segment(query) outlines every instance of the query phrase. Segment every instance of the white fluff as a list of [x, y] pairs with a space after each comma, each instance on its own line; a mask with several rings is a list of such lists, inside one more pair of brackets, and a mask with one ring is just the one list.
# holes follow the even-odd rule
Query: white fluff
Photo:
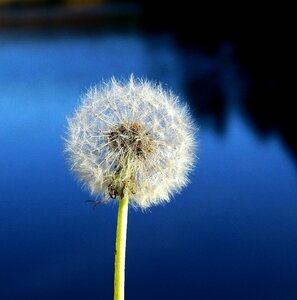
[[122, 82], [115, 79], [90, 89], [83, 99], [82, 103], [72, 117], [68, 119], [68, 127], [65, 149], [72, 169], [90, 192], [93, 196], [104, 196], [102, 201], [107, 202], [114, 198], [120, 198], [123, 191], [129, 192], [130, 204], [143, 208], [169, 201], [172, 194], [178, 191], [188, 183], [188, 174], [193, 165], [195, 153], [194, 127], [186, 106], [179, 103], [178, 97], [171, 92], [164, 90], [161, 86], [142, 79], [135, 79], [131, 76], [129, 82]]

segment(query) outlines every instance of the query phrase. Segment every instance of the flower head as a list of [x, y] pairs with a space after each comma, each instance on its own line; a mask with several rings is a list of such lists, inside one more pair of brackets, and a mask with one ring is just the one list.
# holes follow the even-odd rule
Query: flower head
[[123, 193], [128, 193], [132, 204], [139, 207], [144, 208], [169, 200], [171, 195], [186, 185], [188, 181], [188, 173], [193, 165], [195, 147], [194, 128], [186, 106], [180, 104], [178, 98], [172, 92], [164, 90], [161, 86], [141, 79], [136, 80], [132, 75], [128, 82], [121, 82], [113, 78], [110, 82], [91, 88], [84, 97], [81, 105], [68, 121], [68, 130], [66, 138], [66, 152], [72, 169], [87, 188], [93, 196], [103, 195], [103, 202], [123, 196]]

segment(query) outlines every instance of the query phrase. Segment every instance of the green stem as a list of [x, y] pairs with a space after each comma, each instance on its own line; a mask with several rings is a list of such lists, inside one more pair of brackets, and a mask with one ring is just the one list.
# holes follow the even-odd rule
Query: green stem
[[114, 284], [114, 300], [124, 300], [124, 295], [125, 273], [125, 265], [126, 243], [127, 226], [128, 208], [128, 204], [129, 200], [128, 196], [124, 194], [123, 198], [119, 199], [118, 217], [117, 222], [116, 242], [115, 261]]

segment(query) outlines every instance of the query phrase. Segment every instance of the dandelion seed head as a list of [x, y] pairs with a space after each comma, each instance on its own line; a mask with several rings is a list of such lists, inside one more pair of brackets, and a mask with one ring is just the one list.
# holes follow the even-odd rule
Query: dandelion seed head
[[171, 92], [164, 90], [162, 86], [142, 79], [135, 79], [132, 75], [127, 83], [114, 79], [92, 88], [88, 91], [72, 117], [68, 119], [68, 128], [65, 140], [65, 149], [71, 168], [90, 193], [95, 196], [102, 196], [104, 203], [122, 197], [124, 192], [129, 194], [130, 203], [137, 207], [146, 208], [164, 202], [168, 202], [173, 194], [181, 190], [188, 182], [188, 175], [193, 166], [196, 147], [194, 135], [195, 128], [186, 106], [180, 103], [178, 97]]

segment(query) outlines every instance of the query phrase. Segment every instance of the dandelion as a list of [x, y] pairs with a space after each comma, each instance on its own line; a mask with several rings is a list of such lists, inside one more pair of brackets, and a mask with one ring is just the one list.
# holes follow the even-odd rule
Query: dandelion
[[113, 200], [119, 202], [118, 222], [116, 242], [115, 275], [115, 300], [124, 299], [124, 276], [128, 202], [133, 206], [145, 209], [154, 205], [170, 201], [171, 196], [182, 189], [188, 182], [188, 175], [193, 165], [195, 148], [194, 129], [187, 107], [179, 102], [179, 98], [171, 92], [163, 89], [161, 85], [155, 84], [145, 80], [135, 79], [131, 76], [129, 82], [122, 82], [115, 79], [90, 89], [83, 99], [82, 103], [75, 113], [68, 121], [68, 129], [65, 148], [71, 168], [88, 191], [96, 197], [101, 197], [101, 202], [106, 203]]

